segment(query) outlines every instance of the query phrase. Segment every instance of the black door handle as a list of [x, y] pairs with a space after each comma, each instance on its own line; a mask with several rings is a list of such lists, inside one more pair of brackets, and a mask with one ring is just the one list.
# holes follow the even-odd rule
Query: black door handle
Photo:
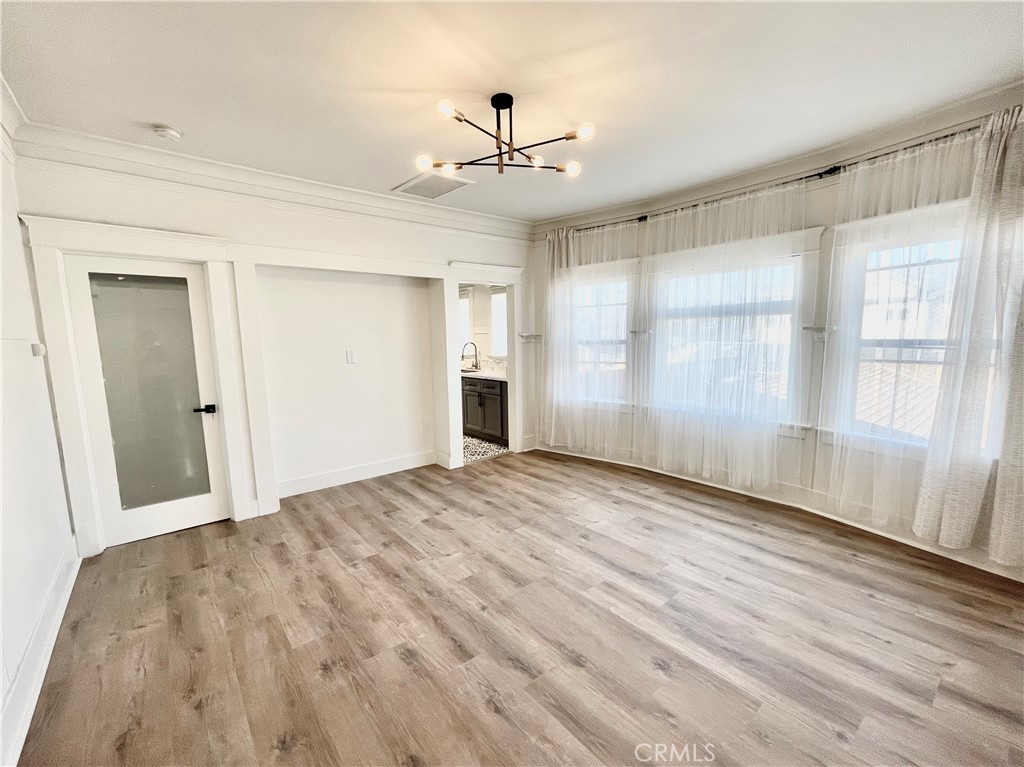
[[213, 414], [217, 412], [217, 408], [215, 404], [208, 404], [197, 408], [193, 408], [193, 413], [200, 413]]

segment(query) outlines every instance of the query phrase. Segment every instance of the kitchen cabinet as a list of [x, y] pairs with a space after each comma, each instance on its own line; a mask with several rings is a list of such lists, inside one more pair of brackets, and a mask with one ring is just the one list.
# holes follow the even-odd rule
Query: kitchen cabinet
[[462, 377], [462, 403], [464, 434], [508, 446], [507, 382], [498, 380], [470, 377]]

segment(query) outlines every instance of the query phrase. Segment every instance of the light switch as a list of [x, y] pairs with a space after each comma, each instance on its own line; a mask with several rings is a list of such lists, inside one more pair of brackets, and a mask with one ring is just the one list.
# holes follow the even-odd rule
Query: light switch
[[349, 350], [351, 351], [346, 351], [346, 360], [347, 364], [356, 364], [357, 360], [356, 352], [353, 350]]

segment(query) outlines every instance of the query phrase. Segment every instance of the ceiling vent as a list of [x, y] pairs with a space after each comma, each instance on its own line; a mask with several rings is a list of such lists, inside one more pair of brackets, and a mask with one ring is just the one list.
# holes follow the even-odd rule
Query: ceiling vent
[[420, 174], [393, 189], [392, 191], [428, 199], [434, 199], [476, 182], [467, 179], [450, 176], [445, 176], [437, 172], [430, 172]]

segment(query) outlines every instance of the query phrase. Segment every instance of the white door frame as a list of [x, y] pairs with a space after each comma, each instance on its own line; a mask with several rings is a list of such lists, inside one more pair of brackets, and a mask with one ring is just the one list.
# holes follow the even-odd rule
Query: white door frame
[[108, 400], [101, 357], [99, 332], [92, 295], [90, 275], [96, 273], [113, 273], [181, 278], [186, 280], [198, 386], [198, 398], [190, 407], [216, 401], [216, 378], [205, 276], [202, 265], [194, 262], [76, 255], [66, 255], [64, 261], [81, 379], [98, 490], [101, 502], [102, 525], [107, 545], [116, 545], [229, 518], [221, 413], [211, 417], [199, 416], [203, 435], [209, 475], [209, 492], [197, 496], [173, 499], [131, 510], [123, 509]]
[[100, 504], [70, 312], [64, 259], [85, 255], [200, 262], [205, 270], [217, 381], [218, 408], [221, 414], [231, 518], [238, 521], [279, 510], [274, 474], [269, 416], [256, 291], [256, 264], [266, 264], [362, 273], [402, 275], [427, 279], [431, 298], [432, 374], [434, 385], [436, 462], [450, 469], [462, 467], [461, 377], [456, 361], [459, 349], [458, 283], [506, 284], [509, 291], [509, 348], [508, 365], [510, 450], [524, 450], [522, 365], [523, 271], [521, 267], [451, 261], [446, 264], [415, 261], [391, 261], [348, 254], [243, 245], [215, 237], [23, 214], [19, 217], [27, 225], [55, 411], [69, 501], [80, 557], [98, 555], [107, 545], [100, 516]]
[[[447, 423], [437, 423], [439, 463], [450, 469], [464, 467], [462, 443], [463, 425], [461, 402], [461, 373], [459, 359], [461, 343], [458, 303], [460, 284], [479, 284], [504, 285], [508, 296], [507, 319], [508, 350], [506, 360], [508, 404], [509, 449], [513, 452], [521, 452], [525, 449], [523, 437], [523, 386], [522, 360], [523, 274], [522, 268], [461, 262], [449, 262], [452, 274], [444, 280], [444, 290], [447, 339], [445, 358], [442, 362], [446, 381], [449, 406]], [[435, 391], [435, 408], [437, 396]]]
[[260, 513], [251, 507], [248, 490], [251, 466], [245, 451], [246, 438], [235, 356], [235, 308], [232, 304], [233, 289], [225, 252], [226, 242], [219, 238], [21, 215], [28, 227], [41, 317], [44, 333], [70, 506], [80, 556], [87, 557], [101, 552], [108, 545], [102, 522], [99, 486], [70, 308], [66, 263], [78, 256], [101, 256], [203, 263], [205, 273], [216, 374], [218, 408], [222, 415], [222, 432], [230, 515], [237, 521]]

